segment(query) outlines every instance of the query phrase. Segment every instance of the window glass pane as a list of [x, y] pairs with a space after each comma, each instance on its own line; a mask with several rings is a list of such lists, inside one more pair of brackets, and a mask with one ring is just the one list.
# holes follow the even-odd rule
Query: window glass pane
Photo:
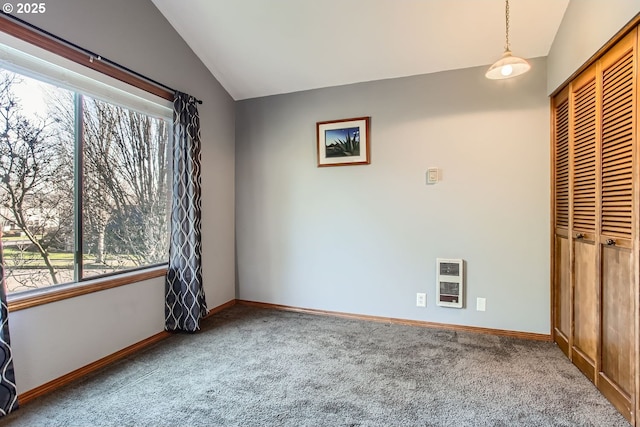
[[66, 124], [66, 117], [73, 109], [71, 92], [0, 68], [0, 221], [4, 253], [6, 286], [9, 293], [45, 287], [53, 284], [73, 281], [73, 161], [74, 139]]
[[170, 190], [168, 169], [169, 141], [169, 122], [89, 97], [84, 95], [83, 110], [84, 126], [83, 223], [83, 278], [116, 271], [167, 262], [168, 258], [168, 207]]
[[[105, 274], [163, 263], [168, 260], [170, 183], [169, 158], [170, 122], [164, 117], [159, 118], [58, 87], [0, 67], [0, 219], [7, 291], [13, 293], [81, 280]], [[73, 214], [81, 208], [74, 204], [75, 179], [81, 186], [82, 211], [77, 217], [82, 219], [82, 256], [74, 260], [76, 221]], [[81, 97], [82, 127], [76, 123], [75, 95]], [[82, 156], [83, 171], [74, 171], [76, 155]], [[76, 136], [83, 140], [83, 153], [75, 153]], [[82, 262], [82, 277], [74, 277], [74, 267]]]

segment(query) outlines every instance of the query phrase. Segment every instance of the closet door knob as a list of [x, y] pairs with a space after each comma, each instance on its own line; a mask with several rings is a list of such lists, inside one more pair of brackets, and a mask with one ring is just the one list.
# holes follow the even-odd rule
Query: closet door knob
[[582, 233], [577, 233], [575, 236], [576, 239], [582, 239], [584, 238], [584, 234]]
[[607, 239], [606, 241], [606, 245], [611, 246], [615, 246], [616, 243], [615, 240], [611, 239]]

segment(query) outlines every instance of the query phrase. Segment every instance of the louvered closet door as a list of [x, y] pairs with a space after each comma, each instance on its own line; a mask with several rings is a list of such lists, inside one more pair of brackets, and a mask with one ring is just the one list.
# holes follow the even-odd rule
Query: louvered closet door
[[570, 262], [569, 227], [570, 220], [569, 213], [570, 167], [569, 136], [569, 108], [568, 89], [554, 97], [552, 106], [553, 118], [554, 160], [555, 158], [553, 187], [555, 216], [554, 220], [554, 264], [553, 268], [554, 330], [554, 339], [565, 353], [569, 356], [569, 338], [571, 334], [571, 305]]
[[572, 176], [571, 185], [572, 247], [573, 263], [573, 334], [570, 340], [572, 346], [571, 359], [591, 381], [595, 381], [597, 353], [599, 337], [598, 329], [599, 283], [597, 275], [596, 224], [597, 212], [596, 187], [598, 151], [596, 147], [597, 129], [596, 67], [592, 66], [578, 77], [573, 83], [570, 97], [571, 111], [570, 125], [571, 169]]
[[602, 166], [601, 179], [602, 183], [601, 232], [600, 236], [602, 289], [600, 369], [598, 387], [627, 418], [631, 420], [635, 404], [635, 286], [634, 259], [633, 252], [636, 226], [635, 221], [636, 207], [638, 203], [634, 190], [636, 171], [635, 153], [636, 149], [635, 126], [636, 103], [635, 84], [635, 51], [636, 41], [634, 32], [617, 44], [601, 61], [602, 97]]

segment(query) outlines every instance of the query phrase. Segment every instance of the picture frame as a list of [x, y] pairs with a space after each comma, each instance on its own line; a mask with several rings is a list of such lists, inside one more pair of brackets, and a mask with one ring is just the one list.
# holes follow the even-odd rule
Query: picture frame
[[356, 165], [363, 165], [370, 164], [370, 117], [358, 117], [346, 119], [317, 122], [316, 126], [317, 134], [317, 159], [318, 167], [322, 167]]

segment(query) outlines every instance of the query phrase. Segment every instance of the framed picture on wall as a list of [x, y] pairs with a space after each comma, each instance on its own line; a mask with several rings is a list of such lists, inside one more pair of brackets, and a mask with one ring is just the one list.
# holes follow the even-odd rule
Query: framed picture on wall
[[370, 117], [360, 117], [347, 119], [317, 122], [317, 151], [318, 167], [333, 166], [359, 165], [370, 164]]

